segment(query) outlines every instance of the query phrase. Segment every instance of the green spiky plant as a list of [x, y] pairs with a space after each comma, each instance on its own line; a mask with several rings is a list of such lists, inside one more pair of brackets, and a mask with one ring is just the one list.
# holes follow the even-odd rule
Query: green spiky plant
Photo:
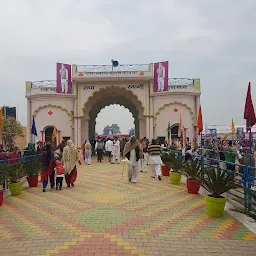
[[28, 161], [24, 163], [24, 168], [25, 174], [29, 177], [36, 176], [40, 170], [42, 165], [40, 160], [38, 159], [40, 158], [34, 158], [36, 159], [31, 159], [31, 161]]
[[166, 167], [168, 163], [171, 162], [172, 162], [172, 160], [174, 157], [174, 153], [168, 152], [162, 152], [161, 155], [161, 159], [165, 166], [166, 164]]
[[176, 145], [174, 144], [173, 144], [169, 146], [168, 150], [171, 151], [177, 151], [178, 150]]
[[[5, 169], [6, 165], [1, 165], [0, 174], [0, 186], [4, 186], [3, 185], [6, 179], [7, 180], [8, 179], [7, 174], [6, 167]], [[0, 190], [1, 192], [1, 188]]]
[[252, 211], [251, 211], [244, 207], [236, 207], [231, 209], [231, 211], [233, 211], [237, 212], [242, 213], [254, 219], [255, 221], [256, 219], [256, 213], [254, 209], [256, 208], [256, 192], [249, 189], [246, 189], [245, 191], [249, 196], [252, 209]]
[[235, 176], [235, 173], [228, 173], [219, 169], [218, 167], [217, 169], [211, 168], [205, 168], [203, 174], [203, 176], [201, 182], [202, 187], [204, 188], [210, 193], [209, 196], [216, 198], [222, 198], [222, 194], [236, 187], [234, 180]]
[[196, 160], [194, 160], [190, 162], [186, 162], [184, 163], [184, 167], [181, 172], [181, 173], [188, 178], [188, 179], [197, 181], [201, 181], [203, 169], [202, 170], [200, 161]]
[[184, 167], [184, 163], [181, 158], [177, 155], [176, 154], [172, 154], [172, 156], [171, 161], [168, 161], [166, 165], [172, 169], [172, 172], [177, 172], [181, 173], [181, 171], [182, 171]]
[[15, 183], [19, 182], [22, 177], [24, 176], [25, 172], [24, 165], [20, 164], [11, 164], [13, 165], [8, 165], [6, 166], [7, 172], [7, 177], [9, 178], [10, 182], [11, 183]]

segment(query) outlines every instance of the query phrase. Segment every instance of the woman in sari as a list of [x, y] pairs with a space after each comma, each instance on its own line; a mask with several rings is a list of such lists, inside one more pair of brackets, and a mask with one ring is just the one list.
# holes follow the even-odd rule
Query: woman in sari
[[67, 143], [66, 147], [63, 150], [62, 162], [64, 166], [65, 172], [65, 179], [68, 187], [70, 187], [70, 185], [73, 187], [77, 177], [77, 171], [76, 164], [78, 161], [81, 166], [81, 164], [79, 154], [77, 149], [71, 140], [70, 139]]
[[50, 144], [47, 144], [45, 149], [42, 154], [42, 167], [41, 176], [41, 180], [43, 184], [43, 192], [45, 192], [48, 184], [48, 179], [50, 179], [51, 189], [53, 189], [55, 185], [54, 176], [54, 160], [55, 162], [54, 152], [52, 152], [52, 149]]

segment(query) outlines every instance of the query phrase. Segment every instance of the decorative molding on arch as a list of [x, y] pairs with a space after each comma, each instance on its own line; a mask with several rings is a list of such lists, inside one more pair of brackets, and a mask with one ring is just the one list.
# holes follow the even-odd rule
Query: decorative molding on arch
[[72, 114], [65, 108], [62, 107], [58, 105], [46, 104], [48, 105], [44, 105], [37, 108], [34, 112], [32, 116], [35, 117], [38, 113], [41, 110], [48, 107], [53, 108], [61, 109], [63, 111], [70, 117], [71, 127], [72, 129], [74, 126], [74, 122]]
[[94, 97], [107, 89], [113, 89], [118, 88], [124, 90], [124, 95], [129, 94], [136, 99], [136, 100], [139, 104], [142, 110], [142, 115], [144, 115], [145, 110], [145, 106], [144, 108], [143, 104], [136, 94], [132, 92], [132, 91], [120, 86], [114, 85], [108, 86], [110, 85], [107, 85], [100, 88], [100, 89], [93, 92], [91, 96], [89, 96], [82, 109], [82, 116], [80, 117], [84, 117], [85, 111], [85, 110], [90, 102]]
[[190, 107], [186, 104], [181, 102], [176, 101], [172, 102], [165, 104], [158, 109], [154, 117], [154, 126], [158, 125], [156, 123], [157, 117], [160, 113], [165, 107], [168, 107], [172, 105], [176, 105], [176, 104], [184, 107], [188, 110], [191, 116], [193, 125], [195, 124], [195, 115]]

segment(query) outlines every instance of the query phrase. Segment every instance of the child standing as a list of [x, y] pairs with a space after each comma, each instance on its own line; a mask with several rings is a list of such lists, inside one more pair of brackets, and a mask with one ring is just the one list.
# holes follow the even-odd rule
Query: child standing
[[62, 184], [64, 176], [64, 171], [65, 173], [64, 167], [61, 161], [57, 160], [56, 160], [55, 164], [56, 178], [56, 189], [57, 191], [59, 187], [59, 190], [62, 190]]

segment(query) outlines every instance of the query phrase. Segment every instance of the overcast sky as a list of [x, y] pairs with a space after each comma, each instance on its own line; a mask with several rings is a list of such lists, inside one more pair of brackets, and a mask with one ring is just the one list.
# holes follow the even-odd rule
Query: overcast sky
[[[49, 79], [55, 79], [55, 62], [82, 64], [109, 64], [112, 58], [117, 59], [121, 64], [132, 63], [147, 63], [168, 60], [170, 64], [169, 77], [201, 77], [202, 101], [204, 121], [210, 124], [230, 124], [232, 116], [237, 124], [243, 124], [243, 110], [248, 81], [252, 82], [253, 101], [256, 105], [256, 14], [256, 0], [157, 0], [39, 0], [0, 0], [0, 105], [18, 106], [18, 118], [22, 123], [26, 124], [25, 80], [31, 81]], [[98, 131], [112, 120], [120, 124], [123, 133], [131, 127], [133, 121], [131, 115], [123, 116], [125, 112], [122, 108], [115, 108], [113, 118], [113, 106], [110, 111], [105, 111], [97, 121]]]

